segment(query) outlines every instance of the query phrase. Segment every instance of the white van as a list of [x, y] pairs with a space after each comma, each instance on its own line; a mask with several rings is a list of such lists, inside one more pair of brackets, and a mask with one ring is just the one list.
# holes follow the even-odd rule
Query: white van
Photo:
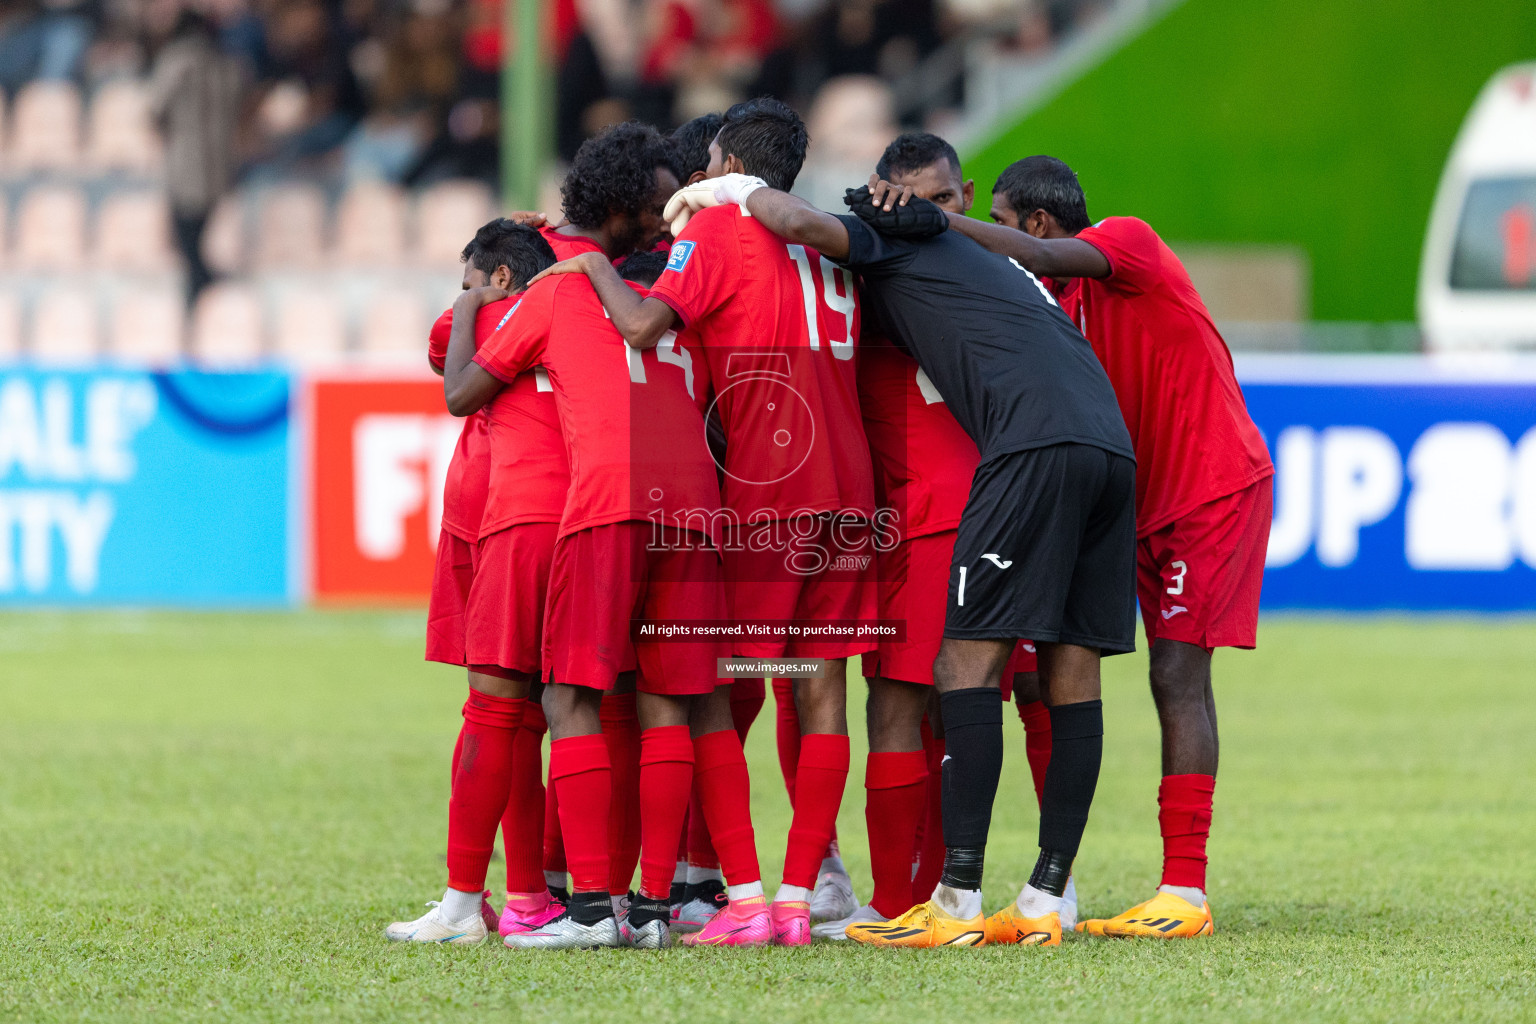
[[1505, 67], [1483, 88], [1457, 137], [1438, 187], [1422, 257], [1417, 305], [1428, 350], [1440, 352], [1536, 348], [1536, 62]]

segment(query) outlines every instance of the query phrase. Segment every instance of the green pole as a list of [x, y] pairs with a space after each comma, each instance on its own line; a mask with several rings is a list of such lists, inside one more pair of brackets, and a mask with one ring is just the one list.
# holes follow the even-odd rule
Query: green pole
[[501, 96], [501, 157], [503, 200], [508, 209], [535, 210], [538, 204], [541, 177], [552, 156], [552, 93], [550, 73], [544, 58], [544, 7], [542, 0], [504, 0], [504, 38], [515, 39], [514, 47], [504, 47]]

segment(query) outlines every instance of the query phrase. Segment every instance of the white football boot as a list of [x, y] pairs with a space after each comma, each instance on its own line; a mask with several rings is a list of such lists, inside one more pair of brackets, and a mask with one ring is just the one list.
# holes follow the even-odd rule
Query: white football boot
[[391, 941], [406, 942], [428, 942], [444, 944], [479, 944], [486, 939], [488, 931], [479, 908], [465, 920], [453, 922], [444, 919], [439, 901], [431, 901], [426, 905], [431, 909], [423, 916], [413, 921], [392, 923], [385, 930], [385, 937]]

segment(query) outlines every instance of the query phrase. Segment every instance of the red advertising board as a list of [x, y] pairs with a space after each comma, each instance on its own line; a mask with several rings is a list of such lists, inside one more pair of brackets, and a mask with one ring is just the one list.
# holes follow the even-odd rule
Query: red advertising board
[[425, 602], [429, 590], [440, 523], [443, 482], [463, 421], [445, 412], [441, 381], [428, 375], [402, 375], [395, 377], [318, 378], [309, 383], [310, 456], [309, 463], [311, 594], [321, 604], [350, 601]]

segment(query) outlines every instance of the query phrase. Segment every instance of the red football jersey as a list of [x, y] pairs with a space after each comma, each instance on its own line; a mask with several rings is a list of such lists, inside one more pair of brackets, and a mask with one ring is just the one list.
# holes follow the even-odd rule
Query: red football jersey
[[[477, 537], [482, 537], [521, 523], [560, 521], [570, 477], [552, 386], [542, 370], [533, 370], [503, 379], [508, 383], [478, 414], [485, 418], [488, 443], [486, 466], [488, 485]], [[517, 304], [519, 295], [484, 305], [479, 311], [476, 324], [477, 350], [484, 347]]]
[[561, 261], [572, 258], [586, 251], [601, 251], [601, 246], [595, 241], [589, 238], [562, 234], [552, 228], [539, 229], [541, 234], [550, 245], [554, 252], [557, 260]]
[[896, 529], [904, 540], [957, 528], [980, 456], [975, 443], [958, 424], [939, 393], [915, 360], [881, 337], [873, 337], [867, 330], [860, 341], [857, 378], [859, 398], [874, 471], [875, 496], [880, 506], [897, 511]]
[[872, 516], [874, 507], [872, 473], [859, 410], [854, 354], [860, 321], [854, 275], [803, 246], [784, 242], [738, 206], [719, 206], [695, 214], [673, 246], [667, 267], [650, 293], [668, 304], [697, 336], [709, 368], [726, 437], [724, 501], [740, 521], [844, 510]]
[[1109, 278], [1068, 280], [1060, 292], [1062, 306], [1087, 337], [1108, 374], [1133, 442], [1137, 461], [1137, 536], [1146, 536], [1204, 503], [1236, 492], [1274, 473], [1262, 436], [1248, 414], [1229, 351], [1181, 262], [1148, 224], [1136, 218], [1112, 216], [1076, 235], [1102, 252], [1112, 268]]
[[524, 294], [515, 311], [476, 354], [476, 362], [499, 379], [511, 379], [536, 365], [543, 365], [552, 386], [573, 474], [560, 529], [562, 537], [586, 528], [628, 521], [651, 521], [713, 534], [718, 527], [719, 488], [699, 402], [709, 382], [702, 358], [670, 331], [655, 348], [642, 352], [629, 347], [611, 323], [590, 282], [582, 275], [564, 275], [541, 282]]
[[[466, 417], [445, 477], [441, 526], [448, 532], [469, 542], [477, 541], [487, 496], [490, 472], [490, 443], [488, 421], [482, 409]], [[451, 307], [435, 321], [429, 333], [429, 363], [440, 372], [444, 366], [452, 322]], [[486, 338], [495, 321], [482, 316], [477, 322], [476, 340], [478, 344]]]

